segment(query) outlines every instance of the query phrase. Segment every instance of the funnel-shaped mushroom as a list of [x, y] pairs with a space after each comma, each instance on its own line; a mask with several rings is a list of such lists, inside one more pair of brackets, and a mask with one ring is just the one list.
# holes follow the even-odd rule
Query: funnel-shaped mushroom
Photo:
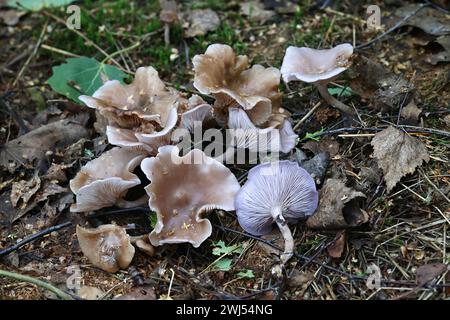
[[146, 156], [128, 150], [116, 147], [104, 153], [98, 158], [87, 163], [70, 182], [70, 187], [72, 191], [76, 196], [76, 203], [71, 206], [71, 212], [85, 212], [99, 209], [105, 207], [116, 205], [120, 207], [132, 207], [146, 202], [146, 197], [133, 201], [125, 201], [124, 197], [129, 189], [141, 183], [138, 177], [132, 172]]
[[214, 105], [215, 111], [219, 116], [223, 113], [226, 113], [226, 108], [231, 107], [242, 107], [245, 111], [255, 108], [259, 111], [253, 113], [255, 117], [251, 119], [257, 125], [261, 124], [268, 120], [272, 109], [272, 100], [278, 100], [280, 96], [278, 88], [280, 80], [280, 73], [278, 69], [272, 67], [266, 68], [260, 65], [254, 65], [249, 69], [248, 57], [242, 55], [236, 56], [233, 50], [230, 46], [221, 44], [213, 44], [209, 46], [204, 54], [194, 56], [193, 61], [195, 74], [194, 81], [194, 85], [202, 94], [213, 94], [217, 100]]
[[[290, 114], [280, 107], [281, 103], [281, 94], [278, 88], [280, 80], [280, 71], [275, 68], [265, 68], [260, 65], [253, 65], [250, 69], [247, 56], [237, 56], [229, 45], [214, 44], [209, 46], [205, 53], [201, 55], [196, 55], [193, 59], [195, 73], [194, 86], [201, 92], [205, 94], [213, 94], [216, 99], [214, 106], [214, 116], [217, 122], [222, 125], [227, 124], [230, 129], [246, 131], [245, 135], [251, 134], [255, 137], [260, 137], [268, 132], [273, 132], [278, 130], [284, 134], [285, 145], [272, 151], [278, 151], [289, 152], [295, 145], [294, 133], [287, 118]], [[288, 141], [285, 136], [289, 136]], [[243, 140], [238, 137], [238, 141]]]
[[111, 144], [146, 151], [152, 153], [156, 153], [158, 146], [169, 144], [171, 131], [177, 123], [177, 108], [179, 104], [185, 104], [186, 102], [175, 89], [167, 88], [160, 79], [156, 70], [152, 67], [142, 67], [137, 70], [134, 81], [129, 85], [124, 85], [116, 80], [108, 81], [91, 96], [82, 95], [79, 99], [89, 107], [97, 109], [108, 121], [107, 132], [108, 139]]
[[284, 264], [292, 256], [294, 247], [293, 237], [288, 225], [301, 219], [306, 218], [314, 213], [318, 204], [318, 194], [313, 180], [309, 174], [295, 162], [285, 161], [261, 164], [251, 169], [249, 172], [247, 181], [238, 193], [235, 200], [236, 211], [239, 223], [244, 230], [255, 235], [264, 235], [271, 231], [273, 224], [277, 224], [285, 240], [285, 249], [281, 259]]
[[286, 83], [296, 80], [314, 84], [323, 98], [330, 104], [341, 111], [351, 115], [355, 113], [353, 109], [331, 96], [326, 87], [327, 83], [339, 74], [346, 70], [350, 64], [350, 58], [353, 53], [353, 47], [349, 44], [342, 44], [330, 49], [319, 50], [303, 47], [300, 48], [291, 46], [287, 48], [281, 68], [281, 72], [283, 79]]
[[156, 226], [149, 236], [152, 245], [157, 246], [167, 243], [178, 243], [189, 242], [196, 248], [211, 235], [211, 223], [202, 216], [213, 209], [234, 210], [234, 197], [240, 186], [237, 180], [228, 168], [217, 161], [206, 156], [202, 151], [195, 149], [183, 157], [178, 156], [179, 150], [177, 146], [165, 146], [160, 148], [157, 157], [143, 159], [141, 166], [142, 170], [151, 182], [145, 189], [150, 198], [149, 203], [150, 208], [156, 212], [157, 216]]
[[131, 245], [129, 237], [123, 228], [112, 224], [108, 224], [106, 225], [102, 225], [97, 228], [91, 229], [87, 229], [77, 225], [76, 232], [79, 244], [82, 251], [92, 264], [108, 272], [116, 272], [120, 269], [127, 268], [133, 259], [135, 251], [134, 247]]

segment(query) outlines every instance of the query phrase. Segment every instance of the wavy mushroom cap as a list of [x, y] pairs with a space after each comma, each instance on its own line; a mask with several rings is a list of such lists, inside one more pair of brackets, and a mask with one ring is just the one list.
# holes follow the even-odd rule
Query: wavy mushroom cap
[[150, 198], [149, 203], [150, 208], [156, 212], [157, 216], [156, 226], [149, 236], [152, 245], [157, 246], [167, 243], [178, 243], [189, 242], [196, 248], [211, 235], [211, 224], [208, 219], [202, 218], [203, 214], [213, 209], [234, 210], [234, 197], [240, 186], [237, 180], [228, 168], [217, 161], [206, 156], [202, 151], [195, 149], [182, 157], [178, 156], [179, 150], [177, 146], [165, 146], [160, 148], [157, 157], [143, 159], [141, 165], [142, 170], [151, 182], [145, 189]]
[[280, 209], [284, 218], [289, 222], [295, 222], [300, 219], [308, 217], [314, 213], [318, 204], [318, 194], [313, 180], [309, 174], [295, 162], [285, 160], [277, 162], [261, 164], [251, 169], [249, 172], [247, 181], [237, 194], [235, 200], [235, 207], [239, 223], [244, 230], [255, 235], [262, 235], [270, 232], [275, 221], [272, 212], [276, 207]]
[[76, 203], [71, 206], [71, 212], [85, 212], [115, 205], [127, 206], [127, 202], [123, 198], [129, 189], [141, 183], [138, 177], [132, 172], [146, 156], [144, 155], [120, 148], [114, 148], [84, 165], [75, 177], [70, 182], [70, 187], [72, 191], [76, 196]]
[[124, 269], [128, 267], [134, 257], [135, 249], [130, 243], [130, 239], [124, 228], [110, 224], [102, 225], [97, 228], [89, 229], [77, 225], [76, 232], [79, 244], [82, 251], [92, 264], [108, 272], [116, 272], [120, 269]]
[[291, 46], [287, 48], [281, 68], [281, 73], [284, 81], [289, 82], [294, 80], [298, 80], [310, 83], [330, 79], [334, 77], [347, 69], [349, 65], [349, 59], [353, 53], [353, 49], [352, 45], [345, 43], [330, 49], [318, 50], [305, 47], [295, 47]]
[[270, 151], [272, 152], [276, 152], [280, 151], [286, 153], [290, 152], [295, 147], [298, 136], [293, 130], [291, 124], [288, 119], [283, 119], [280, 129], [275, 126], [276, 125], [265, 128], [259, 128], [254, 125], [248, 115], [244, 110], [236, 108], [229, 108], [229, 114], [228, 127], [233, 130], [232, 134], [235, 140], [236, 147], [241, 148], [247, 148], [253, 151], [264, 152]]
[[223, 107], [224, 105], [234, 107], [239, 106], [247, 110], [251, 109], [258, 105], [261, 110], [270, 115], [272, 103], [271, 99], [278, 99], [280, 95], [278, 88], [280, 80], [280, 71], [274, 67], [265, 68], [260, 65], [254, 65], [249, 69], [248, 56], [236, 55], [230, 46], [221, 44], [213, 44], [209, 46], [204, 54], [194, 56], [193, 61], [195, 74], [194, 81], [194, 85], [202, 94], [214, 94], [218, 100], [215, 106]]
[[140, 67], [136, 72], [134, 81], [130, 85], [122, 84], [116, 80], [108, 81], [91, 96], [81, 95], [80, 99], [89, 107], [97, 109], [101, 115], [105, 117], [108, 123], [107, 134], [110, 143], [124, 147], [130, 147], [140, 150], [156, 150], [160, 145], [154, 142], [155, 138], [165, 137], [166, 142], [177, 120], [177, 106], [188, 103], [175, 89], [167, 88], [158, 76], [158, 72], [152, 67]]

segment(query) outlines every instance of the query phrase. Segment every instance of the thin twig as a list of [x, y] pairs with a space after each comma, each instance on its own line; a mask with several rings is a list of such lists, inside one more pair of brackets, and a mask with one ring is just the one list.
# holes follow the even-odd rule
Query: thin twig
[[429, 5], [428, 3], [421, 3], [418, 8], [408, 15], [406, 16], [392, 27], [380, 35], [373, 39], [363, 44], [356, 46], [356, 49], [361, 49], [371, 45], [372, 44], [378, 41], [390, 33], [401, 27], [408, 20], [415, 15], [423, 8]]
[[293, 129], [295, 132], [299, 127], [302, 123], [303, 123], [320, 107], [321, 103], [321, 101], [320, 101], [314, 105], [303, 118], [298, 121], [295, 125]]
[[48, 21], [48, 19], [47, 19], [41, 31], [41, 33], [37, 42], [32, 52], [22, 67], [17, 76], [12, 84], [12, 87], [14, 87], [20, 79], [28, 66], [36, 54], [42, 42], [47, 29]]
[[53, 232], [67, 227], [73, 224], [72, 223], [71, 221], [67, 221], [67, 222], [54, 226], [51, 227], [34, 234], [29, 237], [26, 238], [14, 245], [5, 249], [0, 251], [0, 257], [1, 257], [10, 253], [18, 249], [26, 244], [31, 242], [37, 239]]

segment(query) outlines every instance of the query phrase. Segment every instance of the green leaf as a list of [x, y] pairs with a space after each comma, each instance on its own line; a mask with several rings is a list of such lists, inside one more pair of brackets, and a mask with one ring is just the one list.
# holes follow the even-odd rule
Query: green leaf
[[81, 103], [78, 98], [81, 94], [88, 95], [92, 95], [105, 82], [102, 80], [119, 80], [121, 83], [127, 76], [125, 73], [113, 66], [101, 63], [94, 59], [85, 57], [84, 57], [66, 59], [66, 62], [58, 66], [52, 68], [53, 74], [47, 81], [53, 90], [73, 100], [78, 103]]
[[240, 278], [246, 278], [250, 279], [255, 277], [252, 270], [247, 270], [244, 272], [242, 271], [237, 273], [237, 277]]
[[7, 3], [8, 6], [20, 9], [24, 9], [32, 11], [38, 11], [44, 8], [48, 8], [62, 6], [69, 4], [75, 1], [76, 0], [8, 0]]
[[243, 249], [241, 245], [238, 245], [226, 246], [224, 242], [222, 240], [212, 244], [214, 247], [212, 251], [213, 255], [219, 256], [223, 255], [227, 255], [233, 253], [237, 253], [237, 254], [241, 253]]
[[232, 259], [227, 258], [223, 258], [215, 262], [211, 269], [214, 271], [229, 271], [231, 268], [232, 263]]
[[320, 139], [321, 138], [317, 136], [323, 132], [324, 132], [324, 128], [321, 129], [313, 133], [306, 133], [306, 135], [300, 140], [302, 141], [306, 140], [310, 140], [319, 141]]
[[334, 87], [330, 87], [332, 88], [328, 88], [328, 92], [332, 95], [334, 95], [344, 97], [348, 97], [353, 95], [355, 93], [348, 87], [344, 88]]

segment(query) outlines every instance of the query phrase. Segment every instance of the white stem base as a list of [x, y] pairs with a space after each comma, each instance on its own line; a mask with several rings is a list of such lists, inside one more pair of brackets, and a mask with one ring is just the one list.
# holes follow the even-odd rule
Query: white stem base
[[281, 256], [281, 262], [283, 265], [293, 256], [294, 244], [294, 240], [292, 234], [286, 221], [282, 214], [282, 211], [280, 207], [276, 207], [272, 209], [272, 215], [285, 241], [284, 251]]

